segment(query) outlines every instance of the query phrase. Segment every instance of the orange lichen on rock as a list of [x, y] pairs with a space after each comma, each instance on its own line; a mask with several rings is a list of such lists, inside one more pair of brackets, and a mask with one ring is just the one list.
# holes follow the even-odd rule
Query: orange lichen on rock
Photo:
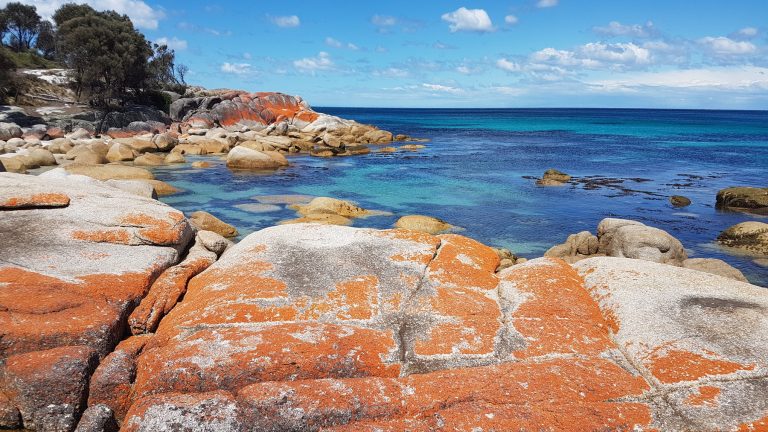
[[74, 281], [67, 281], [16, 267], [0, 268], [0, 353], [8, 354], [25, 352], [65, 345], [86, 344], [98, 350], [101, 356], [106, 355], [119, 330], [120, 310], [128, 303], [144, 295], [153, 277], [153, 273], [136, 273], [119, 275], [101, 274], [83, 276]]
[[454, 288], [437, 288], [437, 295], [430, 298], [431, 308], [440, 316], [445, 317], [442, 321], [433, 325], [423, 339], [417, 339], [414, 348], [414, 353], [418, 355], [459, 354], [491, 354], [494, 350], [496, 337], [501, 327], [500, 319], [501, 315], [497, 302], [478, 290]]
[[168, 221], [144, 214], [129, 214], [121, 219], [121, 223], [132, 225], [139, 227], [137, 234], [141, 239], [156, 245], [175, 245], [181, 243], [185, 233], [189, 228], [188, 223], [182, 213], [174, 211], [169, 213], [167, 217], [172, 221]]
[[254, 384], [243, 389], [238, 395], [257, 428], [270, 430], [278, 425], [289, 425], [295, 430], [309, 430], [323, 426], [332, 430], [471, 430], [476, 427], [485, 430], [630, 430], [637, 427], [647, 427], [651, 422], [650, 408], [645, 403], [619, 402], [614, 399], [640, 395], [649, 388], [641, 378], [632, 376], [612, 362], [605, 360], [552, 359], [544, 362], [519, 363], [439, 371], [400, 378], [367, 378]]
[[140, 304], [131, 314], [128, 321], [132, 332], [135, 335], [154, 331], [162, 317], [166, 315], [176, 304], [182, 295], [186, 292], [187, 284], [190, 279], [210, 266], [216, 259], [215, 254], [210, 253], [186, 259], [183, 263], [165, 270], [152, 285], [149, 291]]
[[331, 313], [339, 320], [368, 320], [378, 313], [378, 289], [379, 279], [374, 275], [365, 275], [356, 278], [338, 283], [334, 290], [327, 293], [326, 298], [313, 301], [306, 311], [300, 314], [300, 320], [315, 320], [326, 314]]
[[287, 323], [264, 326], [213, 327], [200, 329], [186, 328], [171, 344], [159, 346], [153, 341], [140, 358], [135, 387], [136, 394], [140, 397], [153, 393], [204, 391], [219, 389], [235, 390], [256, 382], [310, 379], [375, 376], [394, 377], [400, 374], [400, 365], [387, 360], [397, 348], [392, 330], [379, 330], [330, 324], [310, 323]]
[[758, 420], [751, 422], [744, 423], [739, 426], [738, 432], [768, 432], [768, 415]]
[[494, 274], [500, 260], [497, 254], [489, 247], [469, 238], [453, 234], [446, 234], [437, 237], [441, 240], [441, 245], [437, 255], [429, 264], [429, 272], [430, 278], [440, 285], [458, 286], [466, 288], [495, 289], [499, 281]]
[[116, 418], [121, 419], [128, 410], [132, 401], [131, 396], [136, 367], [136, 359], [152, 336], [147, 334], [131, 337], [118, 344], [114, 351], [104, 358], [95, 371], [90, 381], [90, 387], [88, 397], [88, 405], [105, 404], [113, 410]]
[[108, 243], [126, 245], [130, 244], [133, 237], [131, 233], [127, 230], [122, 228], [113, 228], [115, 229], [102, 230], [84, 231], [80, 230], [72, 232], [72, 239], [98, 243]]
[[712, 405], [716, 404], [717, 397], [720, 395], [721, 391], [720, 387], [708, 386], [702, 386], [697, 389], [699, 393], [693, 393], [687, 398], [685, 402], [690, 405], [698, 406], [703, 405]]
[[643, 362], [651, 373], [662, 383], [671, 384], [686, 381], [694, 381], [704, 377], [722, 375], [726, 375], [737, 372], [754, 370], [755, 365], [745, 365], [728, 360], [724, 360], [714, 353], [707, 352], [703, 354], [663, 346], [653, 350]]
[[502, 280], [513, 283], [516, 290], [530, 295], [512, 314], [514, 327], [527, 339], [528, 347], [523, 351], [514, 353], [516, 357], [525, 358], [557, 353], [588, 354], [596, 355], [608, 348], [615, 347], [609, 337], [608, 329], [612, 325], [603, 319], [600, 309], [584, 287], [582, 280], [572, 267], [562, 260], [549, 258], [546, 264], [515, 266], [502, 273]]
[[35, 193], [31, 194], [23, 194], [7, 197], [0, 197], [0, 209], [5, 210], [44, 208], [54, 208], [65, 207], [70, 204], [70, 197], [63, 193]]

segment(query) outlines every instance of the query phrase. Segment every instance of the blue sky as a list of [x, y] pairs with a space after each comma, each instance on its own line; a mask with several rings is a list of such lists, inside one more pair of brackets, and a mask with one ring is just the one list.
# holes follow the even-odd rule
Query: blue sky
[[[177, 59], [190, 67], [189, 82], [209, 87], [238, 88], [253, 91], [278, 91], [301, 95], [315, 106], [430, 107], [651, 107], [768, 109], [768, 1], [651, 0], [633, 1], [520, 0], [496, 1], [416, 1], [390, 0], [385, 2], [313, 1], [273, 2], [255, 1], [209, 2], [190, 0], [87, 0], [97, 8], [115, 8], [129, 15], [150, 40], [166, 42], [177, 51]], [[30, 0], [45, 14], [64, 0]]]

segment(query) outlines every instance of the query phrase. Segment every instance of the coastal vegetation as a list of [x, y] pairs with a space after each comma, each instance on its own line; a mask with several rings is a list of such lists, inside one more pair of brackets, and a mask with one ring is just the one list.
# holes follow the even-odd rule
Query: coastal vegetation
[[61, 67], [69, 69], [72, 86], [77, 100], [85, 100], [93, 107], [107, 111], [132, 103], [155, 106], [167, 112], [170, 101], [162, 92], [169, 91], [183, 94], [186, 87], [184, 76], [187, 67], [176, 63], [174, 51], [165, 45], [149, 42], [141, 32], [136, 29], [128, 16], [111, 11], [98, 11], [85, 4], [66, 3], [53, 14], [53, 22], [41, 19], [34, 6], [13, 2], [0, 9], [0, 63], [4, 66], [0, 75], [0, 97], [17, 96], [23, 89], [23, 78], [13, 73], [14, 69], [29, 68], [52, 68]]

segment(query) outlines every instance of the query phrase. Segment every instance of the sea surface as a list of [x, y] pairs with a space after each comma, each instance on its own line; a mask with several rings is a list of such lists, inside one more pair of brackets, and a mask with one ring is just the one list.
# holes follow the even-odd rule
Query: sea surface
[[[768, 270], [749, 257], [733, 254], [718, 247], [713, 241], [722, 230], [742, 221], [768, 219], [746, 214], [717, 211], [714, 205], [717, 191], [728, 186], [768, 186], [768, 111], [641, 110], [617, 109], [415, 109], [316, 108], [320, 111], [378, 126], [383, 129], [429, 140], [424, 150], [326, 159], [306, 156], [289, 156], [291, 166], [269, 175], [229, 171], [220, 157], [188, 157], [188, 162], [207, 159], [215, 164], [211, 169], [193, 169], [187, 164], [177, 167], [155, 169], [156, 177], [185, 190], [180, 194], [164, 197], [163, 201], [188, 213], [203, 209], [238, 227], [241, 236], [297, 216], [284, 205], [258, 205], [257, 196], [292, 194], [333, 197], [355, 201], [364, 208], [388, 211], [393, 215], [354, 220], [354, 226], [388, 228], [402, 215], [421, 214], [436, 216], [462, 228], [460, 233], [490, 245], [505, 247], [524, 257], [537, 257], [572, 233], [587, 230], [594, 233], [601, 218], [612, 217], [633, 219], [664, 230], [681, 240], [691, 257], [718, 257], [742, 270], [753, 283], [768, 287]], [[539, 177], [547, 168], [555, 168], [575, 176], [578, 183], [561, 187], [538, 187], [532, 177]], [[670, 206], [669, 195], [685, 195], [694, 203], [681, 209]]]

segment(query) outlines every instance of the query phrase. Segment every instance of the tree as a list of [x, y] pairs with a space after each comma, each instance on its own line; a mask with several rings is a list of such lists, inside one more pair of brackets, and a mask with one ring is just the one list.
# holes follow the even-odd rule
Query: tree
[[176, 76], [178, 77], [179, 81], [182, 85], [186, 85], [187, 84], [185, 78], [185, 77], [189, 71], [189, 67], [183, 64], [177, 64], [176, 67]]
[[5, 10], [6, 9], [0, 9], [0, 44], [1, 46], [3, 42], [8, 31], [8, 23], [7, 16]]
[[[128, 17], [114, 12], [97, 12], [89, 8], [83, 14], [77, 15], [61, 23], [58, 32], [62, 59], [74, 72], [74, 76], [78, 98], [83, 90], [87, 90], [90, 94], [92, 104], [101, 107], [107, 107], [113, 100], [118, 100], [122, 103], [141, 92], [147, 82], [148, 74], [148, 60], [153, 53], [152, 48], [141, 33], [136, 30]], [[63, 16], [57, 12], [54, 18]]]
[[12, 40], [11, 47], [17, 51], [22, 51], [30, 49], [34, 40], [37, 35], [41, 19], [34, 6], [29, 6], [16, 2], [6, 4], [5, 15], [9, 31], [12, 36]]
[[65, 22], [71, 19], [80, 17], [91, 14], [95, 14], [96, 12], [93, 8], [86, 4], [66, 3], [56, 10], [52, 18], [57, 27], [61, 27]]
[[56, 49], [56, 38], [55, 31], [51, 22], [46, 20], [45, 20], [40, 23], [38, 35], [35, 46], [41, 53], [45, 57], [50, 59], [54, 56]]

